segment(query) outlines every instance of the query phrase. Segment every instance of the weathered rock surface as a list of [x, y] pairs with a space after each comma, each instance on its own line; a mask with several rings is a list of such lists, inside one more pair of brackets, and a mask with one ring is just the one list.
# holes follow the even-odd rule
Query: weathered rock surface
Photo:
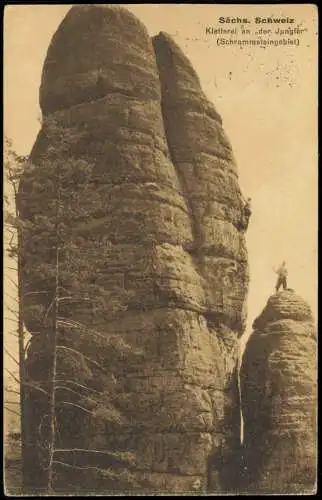
[[[55, 121], [66, 131], [67, 159], [84, 160], [93, 166], [88, 172], [86, 190], [78, 192], [78, 178], [71, 187], [66, 213], [77, 213], [68, 220], [66, 247], [60, 258], [60, 285], [67, 297], [79, 297], [60, 303], [59, 349], [58, 354], [57, 426], [56, 489], [99, 492], [114, 491], [225, 491], [230, 488], [228, 465], [239, 441], [240, 416], [237, 383], [238, 339], [243, 331], [245, 320], [245, 299], [248, 287], [247, 256], [243, 234], [237, 229], [242, 203], [234, 158], [217, 112], [203, 94], [197, 77], [189, 62], [167, 35], [161, 34], [152, 42], [144, 26], [128, 12], [121, 8], [83, 5], [71, 9], [53, 37], [44, 66], [40, 94], [40, 102], [44, 117]], [[42, 383], [50, 376], [48, 350], [50, 331], [44, 320], [48, 316], [52, 295], [33, 295], [24, 303], [25, 323], [34, 334], [28, 353], [28, 376]], [[29, 433], [31, 462], [37, 468], [30, 471], [33, 480], [45, 481], [37, 469], [45, 448], [40, 433], [48, 407], [46, 397], [37, 390], [29, 395]], [[44, 290], [52, 278], [43, 265], [45, 236], [29, 232], [22, 243], [29, 249], [23, 275], [30, 291]], [[46, 206], [55, 196], [24, 181], [21, 209], [28, 221], [46, 212]], [[36, 165], [60, 144], [46, 132], [46, 121], [32, 152], [32, 160]], [[209, 484], [209, 458], [217, 464], [218, 484]], [[46, 260], [54, 267], [53, 254]]]
[[237, 229], [240, 220], [243, 202], [238, 182], [237, 169], [230, 144], [222, 127], [222, 120], [201, 89], [199, 79], [187, 58], [166, 33], [160, 33], [153, 40], [160, 77], [162, 96], [162, 109], [168, 145], [172, 160], [176, 168], [190, 212], [194, 243], [192, 251], [196, 267], [206, 281], [206, 291], [207, 309], [221, 316], [221, 320], [234, 330], [243, 331], [244, 311], [245, 283], [247, 283], [247, 257], [244, 234]]
[[244, 486], [245, 490], [267, 493], [305, 493], [314, 491], [316, 479], [316, 361], [316, 328], [309, 306], [290, 289], [271, 296], [263, 312], [253, 323], [254, 330], [246, 346], [241, 371], [242, 406], [244, 421], [244, 455], [245, 465], [248, 471]]

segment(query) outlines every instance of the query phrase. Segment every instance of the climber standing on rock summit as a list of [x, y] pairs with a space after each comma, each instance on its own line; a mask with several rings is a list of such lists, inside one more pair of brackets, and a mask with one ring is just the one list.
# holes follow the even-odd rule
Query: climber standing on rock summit
[[286, 263], [284, 260], [281, 265], [278, 269], [274, 268], [273, 267], [274, 272], [278, 275], [276, 285], [276, 291], [277, 293], [279, 289], [282, 285], [284, 290], [287, 289], [287, 280], [288, 272], [286, 267]]

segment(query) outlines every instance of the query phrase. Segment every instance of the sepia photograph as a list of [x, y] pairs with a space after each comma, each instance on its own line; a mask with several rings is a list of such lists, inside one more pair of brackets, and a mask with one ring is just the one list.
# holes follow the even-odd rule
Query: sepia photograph
[[5, 496], [46, 496], [181, 495], [188, 496], [317, 494], [318, 138], [318, 10], [315, 4], [192, 4], [7, 4], [4, 9], [4, 118], [3, 361], [3, 483]]

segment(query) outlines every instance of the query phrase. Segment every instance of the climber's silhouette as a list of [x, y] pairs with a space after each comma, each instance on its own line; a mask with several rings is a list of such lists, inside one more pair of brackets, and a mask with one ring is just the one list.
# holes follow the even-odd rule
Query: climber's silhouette
[[247, 200], [244, 206], [244, 213], [246, 228], [247, 229], [249, 222], [249, 220], [252, 214], [251, 205], [251, 198], [247, 198]]
[[247, 229], [249, 224], [249, 220], [252, 214], [251, 205], [251, 198], [247, 198], [243, 207], [242, 212], [241, 220], [239, 225], [239, 229], [245, 232]]
[[284, 260], [281, 265], [278, 269], [274, 268], [273, 267], [274, 272], [278, 275], [276, 285], [276, 291], [277, 293], [279, 289], [282, 285], [284, 290], [287, 289], [287, 280], [288, 272], [286, 267], [286, 263]]

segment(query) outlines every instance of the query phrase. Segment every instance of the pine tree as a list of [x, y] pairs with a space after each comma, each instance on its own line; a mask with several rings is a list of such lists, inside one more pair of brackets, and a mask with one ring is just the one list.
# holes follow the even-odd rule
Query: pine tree
[[[16, 334], [11, 330], [6, 334], [16, 336], [18, 340], [18, 361], [15, 357], [9, 350], [4, 347], [5, 353], [19, 366], [19, 379], [9, 370], [10, 378], [19, 385], [20, 407], [20, 412], [7, 408], [20, 416], [21, 446], [22, 470], [22, 476], [24, 476], [25, 452], [25, 415], [26, 393], [25, 366], [25, 352], [26, 346], [22, 310], [22, 297], [23, 291], [21, 271], [22, 267], [22, 256], [19, 249], [21, 244], [22, 234], [25, 228], [20, 217], [17, 200], [18, 196], [19, 184], [22, 173], [33, 169], [25, 157], [17, 154], [13, 149], [11, 140], [5, 136], [4, 151], [4, 168], [6, 191], [4, 198], [4, 204], [5, 212], [4, 216], [5, 240], [7, 236], [7, 243], [6, 248], [9, 258], [16, 263], [17, 268], [9, 268], [15, 273], [14, 278], [6, 276], [5, 280], [9, 289], [9, 284], [14, 287], [16, 297], [9, 296], [16, 306], [7, 308], [16, 327]], [[11, 388], [4, 392], [6, 396], [10, 393], [16, 393], [15, 389]]]
[[[83, 159], [72, 157], [73, 144], [80, 140], [80, 133], [75, 130], [63, 128], [52, 119], [43, 124], [44, 139], [49, 145], [34, 165], [27, 158], [20, 180], [17, 195], [18, 225], [23, 229], [16, 252], [20, 260], [19, 281], [21, 314], [32, 337], [24, 377], [27, 385], [28, 411], [24, 413], [25, 433], [29, 436], [25, 454], [27, 463], [42, 463], [43, 474], [39, 474], [40, 482], [46, 492], [54, 491], [56, 479], [54, 471], [56, 467], [74, 467], [73, 463], [58, 460], [57, 457], [71, 455], [75, 461], [75, 455], [104, 454], [98, 450], [81, 449], [61, 447], [64, 443], [63, 428], [66, 423], [65, 415], [68, 408], [95, 418], [96, 414], [115, 423], [122, 422], [122, 416], [112, 401], [105, 401], [106, 412], [96, 410], [102, 402], [99, 388], [86, 383], [87, 375], [92, 372], [109, 375], [103, 364], [105, 360], [115, 358], [115, 353], [122, 357], [131, 356], [140, 356], [140, 352], [134, 352], [117, 338], [100, 333], [95, 323], [96, 311], [103, 311], [112, 316], [123, 308], [126, 292], [122, 290], [119, 297], [116, 289], [111, 293], [100, 284], [96, 283], [96, 271], [92, 264], [95, 260], [97, 265], [104, 266], [111, 246], [107, 236], [101, 235], [99, 249], [85, 233], [88, 223], [103, 211], [99, 187], [95, 179], [94, 165]], [[95, 348], [91, 356], [84, 356], [88, 346], [89, 331], [94, 340]], [[26, 484], [34, 482], [35, 470], [26, 473]], [[118, 460], [128, 461], [129, 457], [118, 456]], [[86, 320], [88, 314], [92, 318], [90, 326]], [[33, 354], [36, 350], [38, 355], [35, 362]], [[39, 415], [34, 414], [35, 406]]]

